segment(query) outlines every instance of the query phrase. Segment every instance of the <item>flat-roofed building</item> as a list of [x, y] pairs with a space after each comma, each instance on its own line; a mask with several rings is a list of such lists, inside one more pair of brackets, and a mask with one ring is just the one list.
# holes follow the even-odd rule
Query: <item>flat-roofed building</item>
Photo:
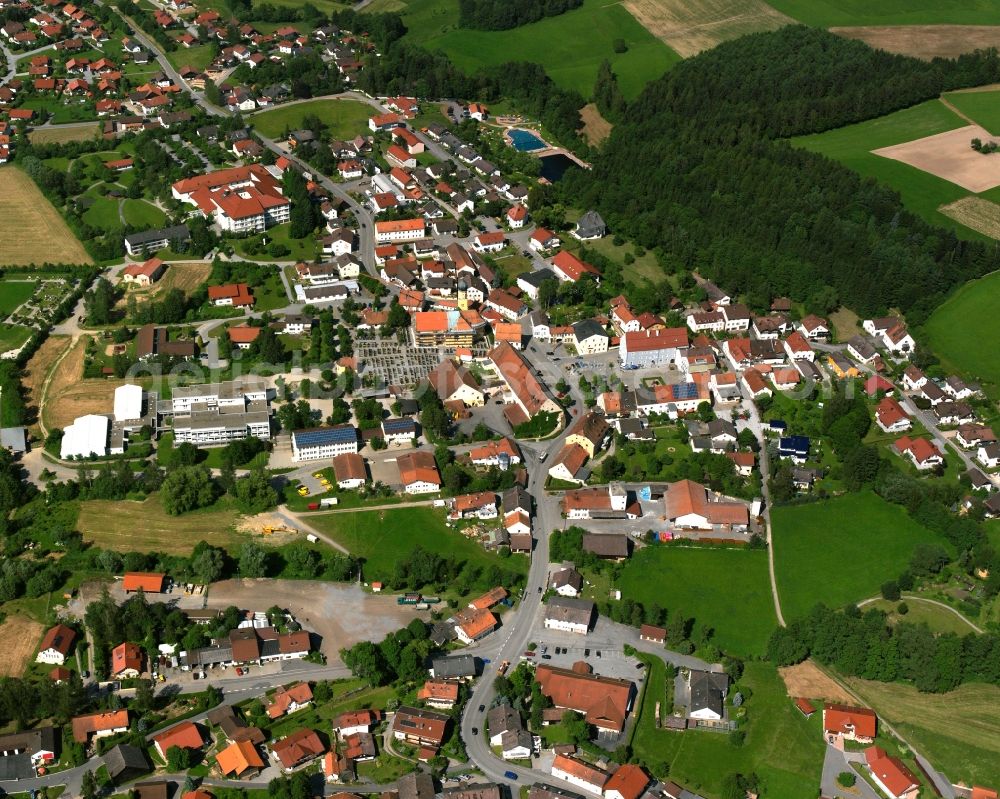
[[357, 453], [359, 448], [358, 434], [356, 428], [348, 423], [327, 428], [317, 428], [294, 431], [292, 435], [292, 445], [293, 461], [325, 459], [347, 453]]

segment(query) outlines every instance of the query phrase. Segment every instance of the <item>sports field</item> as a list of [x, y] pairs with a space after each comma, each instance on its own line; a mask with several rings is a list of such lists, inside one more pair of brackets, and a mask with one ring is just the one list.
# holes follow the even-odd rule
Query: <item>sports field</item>
[[712, 640], [721, 650], [741, 656], [758, 656], [763, 654], [769, 636], [777, 624], [769, 587], [767, 556], [763, 551], [680, 547], [676, 546], [651, 546], [639, 550], [626, 563], [619, 581], [622, 597], [667, 608], [682, 610], [699, 625], [709, 625], [715, 632]]
[[1000, 687], [981, 684], [966, 684], [951, 692], [943, 694], [921, 693], [911, 686], [895, 683], [883, 683], [847, 677], [847, 684], [883, 718], [890, 722], [895, 728], [953, 782], [964, 781], [982, 785], [1000, 785], [1000, 715], [995, 711], [1000, 705]]
[[159, 496], [154, 495], [141, 502], [93, 500], [81, 502], [77, 528], [85, 540], [99, 547], [119, 551], [163, 552], [168, 554], [187, 555], [202, 540], [235, 553], [246, 538], [235, 531], [238, 515], [235, 510], [221, 505], [173, 517], [164, 512]]
[[5, 279], [0, 281], [0, 318], [6, 317], [27, 300], [34, 293], [35, 285], [34, 280], [23, 280]]
[[445, 527], [442, 511], [426, 506], [419, 507], [346, 513], [314, 514], [309, 517], [309, 525], [329, 535], [353, 554], [364, 559], [364, 576], [366, 580], [386, 580], [393, 575], [396, 563], [404, 561], [418, 545], [427, 551], [485, 566], [502, 563], [504, 569], [526, 569], [527, 561], [521, 558], [513, 558], [503, 561], [486, 551], [477, 543]]
[[901, 162], [875, 155], [872, 151], [967, 126], [967, 122], [936, 99], [886, 116], [818, 134], [794, 138], [792, 143], [840, 162], [863, 176], [874, 178], [899, 192], [905, 206], [931, 223], [954, 230], [965, 238], [986, 238], [940, 212], [939, 207], [969, 196], [969, 192], [948, 181]]
[[770, 5], [779, 11], [805, 24], [821, 27], [873, 25], [921, 25], [944, 24], [977, 25], [1000, 25], [1000, 5], [993, 0], [884, 0], [875, 4], [864, 0], [770, 0]]
[[[376, 0], [365, 9], [371, 11], [401, 11], [408, 29], [407, 39], [432, 51], [442, 49], [461, 69], [473, 72], [483, 65], [497, 65], [512, 61], [526, 61], [540, 63], [553, 80], [562, 87], [578, 91], [585, 97], [591, 97], [599, 65], [605, 59], [609, 59], [625, 97], [634, 98], [647, 82], [660, 76], [681, 57], [643, 27], [622, 4], [596, 0], [584, 0], [582, 7], [507, 31], [482, 31], [458, 29], [458, 0]], [[615, 53], [614, 42], [623, 39], [629, 49], [624, 53]]]
[[761, 662], [748, 662], [740, 686], [747, 690], [746, 714], [749, 720], [745, 744], [737, 749], [731, 744], [728, 736], [716, 733], [691, 731], [681, 733], [655, 728], [656, 700], [664, 702], [664, 667], [660, 659], [654, 659], [643, 697], [636, 731], [632, 744], [636, 753], [646, 762], [667, 762], [670, 777], [686, 786], [690, 791], [709, 796], [720, 796], [724, 777], [731, 772], [757, 773], [761, 780], [761, 795], [774, 799], [799, 799], [814, 795], [823, 760], [823, 743], [818, 727], [799, 713], [787, 696], [781, 679], [773, 665]]
[[45, 263], [91, 264], [91, 259], [59, 214], [25, 173], [13, 166], [0, 167], [0, 264], [21, 265]]
[[835, 609], [877, 595], [883, 583], [898, 576], [907, 566], [914, 547], [921, 543], [943, 544], [943, 539], [912, 521], [901, 507], [890, 504], [870, 491], [804, 505], [773, 508], [771, 513], [776, 579], [784, 617], [788, 621], [805, 615], [819, 602]]
[[352, 138], [368, 130], [367, 119], [376, 112], [366, 104], [349, 100], [317, 100], [285, 105], [275, 109], [262, 112], [252, 116], [252, 123], [259, 132], [269, 138], [277, 138], [282, 136], [286, 129], [293, 130], [301, 126], [303, 119], [307, 116], [315, 116], [329, 126], [331, 136], [342, 139]]
[[923, 332], [929, 346], [940, 359], [946, 368], [956, 370], [969, 378], [981, 381], [989, 393], [994, 396], [1000, 388], [1000, 362], [995, 347], [969, 347], [969, 341], [996, 342], [1000, 336], [1000, 320], [995, 311], [996, 300], [1000, 293], [1000, 273], [994, 273], [976, 281], [972, 281], [959, 288], [948, 300], [938, 307], [924, 326]]
[[624, 6], [643, 26], [681, 56], [688, 57], [728, 40], [752, 33], [775, 30], [796, 21], [779, 12], [762, 0], [625, 0]]

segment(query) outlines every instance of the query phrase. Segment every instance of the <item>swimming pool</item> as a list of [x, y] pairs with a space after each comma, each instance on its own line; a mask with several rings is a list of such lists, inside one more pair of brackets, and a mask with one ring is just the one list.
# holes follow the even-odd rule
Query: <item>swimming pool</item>
[[509, 129], [508, 135], [514, 148], [519, 151], [526, 152], [541, 149], [547, 146], [541, 139], [530, 131], [518, 129]]

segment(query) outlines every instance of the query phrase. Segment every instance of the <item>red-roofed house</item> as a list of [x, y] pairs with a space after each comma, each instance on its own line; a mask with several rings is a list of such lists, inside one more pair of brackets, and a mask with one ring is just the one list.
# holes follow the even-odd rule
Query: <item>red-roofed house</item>
[[600, 271], [592, 265], [581, 260], [567, 250], [564, 250], [549, 260], [558, 279], [564, 282], [576, 282], [586, 274], [591, 274], [599, 283], [600, 277]]
[[183, 749], [196, 750], [203, 748], [204, 740], [202, 734], [197, 725], [190, 721], [184, 721], [157, 735], [154, 739], [154, 745], [162, 758], [166, 759], [168, 750], [172, 747], [176, 746]]
[[123, 642], [112, 650], [111, 673], [113, 677], [126, 679], [138, 677], [143, 671], [143, 652], [138, 645], [128, 642]]
[[142, 264], [130, 264], [123, 270], [122, 275], [123, 282], [132, 284], [142, 287], [147, 287], [159, 279], [165, 270], [166, 266], [162, 260], [154, 257], [149, 259]]
[[639, 766], [632, 764], [624, 764], [609, 778], [604, 787], [604, 799], [640, 799], [651, 781], [649, 775]]
[[884, 397], [879, 403], [875, 410], [876, 422], [880, 428], [889, 433], [902, 432], [911, 428], [912, 422], [900, 404], [894, 399], [890, 397]]
[[55, 665], [63, 665], [75, 639], [76, 633], [72, 628], [60, 623], [49, 629], [46, 633], [39, 647], [35, 662]]
[[918, 778], [896, 757], [889, 755], [881, 747], [873, 746], [865, 750], [865, 760], [873, 779], [883, 792], [891, 799], [916, 799], [920, 787]]
[[242, 283], [217, 286], [208, 286], [208, 298], [211, 303], [216, 306], [249, 307], [254, 304], [254, 299], [247, 284]]
[[836, 704], [826, 704], [823, 711], [823, 725], [824, 733], [828, 743], [842, 749], [844, 740], [856, 741], [863, 743], [869, 743], [875, 740], [877, 725], [877, 715], [873, 710], [869, 709]]
[[933, 443], [928, 438], [912, 438], [904, 435], [893, 443], [893, 447], [897, 453], [910, 459], [918, 470], [929, 470], [944, 464], [944, 458]]

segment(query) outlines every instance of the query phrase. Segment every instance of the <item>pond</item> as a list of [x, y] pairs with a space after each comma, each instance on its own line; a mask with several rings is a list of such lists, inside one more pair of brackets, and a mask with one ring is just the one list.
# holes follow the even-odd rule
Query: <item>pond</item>
[[517, 150], [523, 152], [527, 152], [545, 148], [547, 146], [545, 142], [533, 133], [526, 130], [516, 129], [512, 129], [507, 131], [513, 147]]
[[564, 175], [567, 170], [572, 167], [580, 168], [572, 159], [561, 153], [552, 155], [546, 156], [540, 158], [541, 164], [540, 177], [544, 178], [552, 183], [559, 181]]

